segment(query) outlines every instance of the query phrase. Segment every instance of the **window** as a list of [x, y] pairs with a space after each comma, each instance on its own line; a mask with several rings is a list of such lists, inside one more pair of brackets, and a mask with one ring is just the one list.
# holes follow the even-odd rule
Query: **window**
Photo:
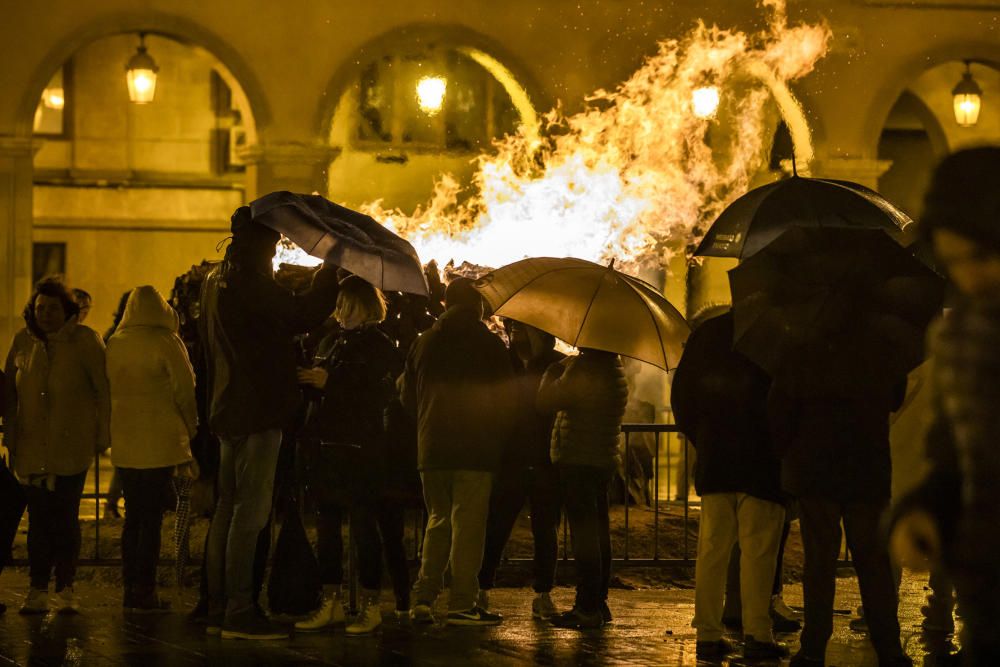
[[388, 55], [371, 62], [361, 70], [358, 105], [357, 142], [359, 147], [380, 150], [386, 147], [435, 151], [480, 152], [488, 147], [492, 139], [514, 131], [519, 123], [519, 115], [504, 87], [483, 67], [467, 56], [455, 50], [431, 48], [423, 51]]
[[43, 91], [36, 108], [34, 119], [34, 134], [52, 137], [63, 137], [67, 135], [67, 127], [68, 111], [70, 99], [68, 65], [64, 66], [58, 69]]
[[65, 275], [66, 269], [66, 243], [35, 242], [33, 246], [32, 267], [32, 275], [33, 285], [48, 276], [59, 275]]

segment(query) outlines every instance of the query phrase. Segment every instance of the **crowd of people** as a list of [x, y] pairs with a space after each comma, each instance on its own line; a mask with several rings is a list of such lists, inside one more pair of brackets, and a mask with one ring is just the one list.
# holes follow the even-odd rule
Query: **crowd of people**
[[[205, 547], [201, 602], [191, 616], [224, 638], [282, 640], [290, 631], [264, 614], [259, 601], [281, 458], [291, 452], [295, 498], [304, 489], [316, 517], [318, 582], [312, 606], [293, 627], [303, 633], [345, 624], [347, 635], [369, 635], [381, 625], [383, 562], [392, 583], [396, 614], [417, 623], [434, 623], [433, 607], [450, 573], [447, 625], [496, 625], [504, 620], [488, 600], [506, 544], [524, 504], [529, 501], [535, 552], [533, 616], [564, 628], [597, 629], [613, 621], [608, 602], [611, 560], [608, 491], [619, 460], [619, 435], [629, 393], [620, 356], [586, 347], [569, 358], [556, 351], [554, 337], [519, 321], [506, 322], [508, 344], [485, 324], [484, 301], [466, 277], [449, 281], [439, 310], [421, 305], [422, 325], [403, 327], [391, 317], [386, 295], [365, 280], [325, 263], [301, 290], [278, 285], [271, 267], [279, 234], [254, 222], [246, 206], [232, 217], [232, 243], [200, 287], [195, 358], [179, 334], [184, 317], [153, 286], [129, 291], [106, 341], [83, 323], [92, 303], [89, 295], [50, 278], [36, 284], [4, 365], [4, 442], [27, 501], [30, 588], [20, 612], [46, 613], [53, 570], [55, 609], [72, 614], [80, 609], [73, 586], [80, 546], [79, 504], [93, 454], [109, 449], [126, 504], [122, 543], [124, 610], [141, 614], [169, 609], [155, 587], [164, 499], [178, 479], [212, 475], [217, 498]], [[780, 598], [782, 554], [792, 520], [799, 519], [805, 552], [801, 646], [791, 665], [821, 666], [832, 631], [836, 568], [844, 532], [864, 603], [857, 626], [866, 628], [882, 667], [912, 664], [901, 646], [897, 613], [900, 564], [934, 566], [925, 626], [952, 630], [953, 583], [965, 617], [964, 665], [1000, 664], [996, 480], [1000, 479], [995, 398], [1000, 386], [998, 293], [1000, 288], [1000, 147], [962, 151], [946, 159], [935, 173], [919, 228], [954, 288], [949, 309], [929, 334], [930, 426], [910, 437], [926, 439], [931, 473], [908, 494], [895, 493], [889, 423], [907, 399], [907, 377], [890, 377], [847, 396], [804, 395], [785, 386], [733, 349], [733, 313], [718, 312], [695, 325], [671, 386], [676, 423], [696, 449], [695, 486], [701, 498], [694, 618], [699, 658], [716, 659], [734, 652], [726, 627], [742, 628], [745, 659], [775, 659], [789, 653], [774, 633], [800, 629]], [[570, 526], [577, 584], [574, 606], [560, 613], [553, 603], [558, 527], [563, 511]], [[407, 498], [420, 498], [427, 515], [419, 571], [413, 583], [402, 543]], [[349, 521], [360, 569], [360, 610], [348, 621], [343, 598], [344, 519]], [[213, 471], [202, 471], [190, 444], [206, 427], [218, 442]], [[286, 522], [304, 506], [294, 501]]]

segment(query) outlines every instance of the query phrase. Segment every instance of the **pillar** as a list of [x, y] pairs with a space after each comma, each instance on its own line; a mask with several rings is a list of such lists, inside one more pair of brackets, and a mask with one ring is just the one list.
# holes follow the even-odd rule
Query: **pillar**
[[320, 142], [278, 141], [269, 141], [248, 146], [241, 151], [241, 156], [247, 165], [247, 201], [252, 200], [276, 190], [286, 190], [307, 194], [315, 192], [326, 195], [328, 185], [328, 169], [331, 161], [339, 155], [340, 149]]
[[0, 135], [0, 254], [0, 337], [4, 358], [14, 333], [24, 325], [20, 315], [31, 290], [32, 268], [32, 221], [33, 156], [41, 146], [41, 142], [30, 137]]

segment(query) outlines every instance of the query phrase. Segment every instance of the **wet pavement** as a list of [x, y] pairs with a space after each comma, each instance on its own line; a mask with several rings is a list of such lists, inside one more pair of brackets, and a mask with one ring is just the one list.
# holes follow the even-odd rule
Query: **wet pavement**
[[[612, 590], [609, 603], [616, 619], [604, 630], [583, 633], [556, 629], [530, 618], [531, 589], [495, 589], [490, 605], [505, 615], [504, 625], [493, 628], [457, 628], [440, 625], [416, 626], [396, 621], [389, 601], [382, 606], [386, 619], [378, 635], [360, 638], [346, 637], [342, 629], [322, 634], [301, 634], [280, 642], [248, 642], [207, 637], [178, 612], [162, 616], [122, 616], [119, 590], [107, 584], [82, 582], [76, 586], [83, 605], [79, 616], [24, 617], [16, 613], [26, 589], [26, 572], [9, 570], [0, 577], [0, 599], [11, 607], [0, 619], [0, 665], [195, 665], [208, 664], [235, 667], [243, 665], [530, 665], [740, 665], [749, 664], [735, 656], [719, 663], [695, 661], [695, 634], [689, 623], [693, 613], [693, 590]], [[924, 603], [926, 577], [907, 575], [902, 586], [900, 615], [904, 646], [917, 665], [923, 664], [928, 651], [920, 632], [920, 606]], [[877, 662], [864, 634], [850, 631], [848, 614], [835, 615], [835, 634], [828, 651], [827, 665], [875, 667]], [[860, 604], [855, 578], [838, 579], [837, 607], [844, 612]], [[792, 606], [801, 605], [801, 586], [786, 586], [785, 599]], [[573, 590], [559, 587], [552, 595], [558, 606], [570, 604]], [[189, 590], [175, 602], [175, 608], [187, 609], [194, 603], [195, 591]], [[780, 636], [795, 652], [797, 635]], [[775, 661], [754, 664], [780, 665]]]

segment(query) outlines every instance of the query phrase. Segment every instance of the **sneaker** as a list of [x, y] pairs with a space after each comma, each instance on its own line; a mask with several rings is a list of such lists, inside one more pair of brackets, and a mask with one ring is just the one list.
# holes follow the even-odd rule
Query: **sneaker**
[[585, 612], [575, 606], [574, 608], [566, 612], [552, 616], [550, 620], [554, 627], [573, 629], [596, 629], [600, 628], [605, 624], [599, 610], [594, 612]]
[[786, 645], [774, 642], [758, 641], [751, 636], [746, 636], [744, 643], [743, 659], [752, 660], [769, 660], [785, 658], [789, 655], [789, 651]]
[[294, 626], [297, 631], [310, 632], [320, 631], [328, 627], [346, 623], [346, 615], [342, 602], [334, 596], [324, 596], [319, 607], [306, 619], [296, 622]]
[[532, 617], [535, 619], [547, 620], [559, 613], [551, 599], [550, 594], [546, 593], [538, 593], [533, 600], [532, 605]]
[[253, 608], [234, 614], [227, 614], [221, 628], [221, 639], [270, 640], [281, 640], [289, 638], [289, 632], [273, 624], [265, 617], [258, 614]]
[[421, 624], [434, 624], [434, 619], [430, 603], [418, 601], [409, 612], [410, 618], [414, 623]]
[[134, 597], [130, 607], [126, 607], [126, 611], [137, 614], [158, 614], [170, 612], [171, 605], [169, 601], [162, 598], [155, 593], [150, 595], [139, 597]]
[[489, 590], [484, 589], [480, 589], [477, 598], [477, 606], [483, 609], [490, 609]]
[[382, 624], [382, 618], [377, 594], [366, 596], [362, 602], [362, 607], [359, 614], [351, 624], [346, 627], [346, 634], [350, 636], [359, 636], [373, 633]]
[[79, 602], [72, 586], [66, 586], [60, 591], [56, 591], [56, 607], [57, 613], [65, 615], [75, 614], [79, 614]]
[[771, 610], [772, 614], [776, 614], [784, 618], [799, 620], [803, 618], [803, 613], [795, 610], [788, 606], [783, 599], [782, 595], [778, 594], [771, 597]]
[[725, 639], [720, 639], [716, 640], [702, 640], [696, 642], [696, 657], [699, 659], [723, 658], [734, 651], [734, 647], [732, 643]]
[[28, 593], [19, 611], [21, 615], [41, 614], [45, 614], [49, 612], [48, 595], [48, 591], [41, 589], [31, 588]]
[[824, 667], [826, 661], [822, 658], [811, 658], [799, 652], [792, 657], [789, 663], [789, 667]]
[[478, 606], [476, 606], [466, 611], [449, 611], [446, 622], [448, 625], [467, 626], [480, 626], [499, 625], [503, 620], [502, 615], [496, 613], [492, 613]]

